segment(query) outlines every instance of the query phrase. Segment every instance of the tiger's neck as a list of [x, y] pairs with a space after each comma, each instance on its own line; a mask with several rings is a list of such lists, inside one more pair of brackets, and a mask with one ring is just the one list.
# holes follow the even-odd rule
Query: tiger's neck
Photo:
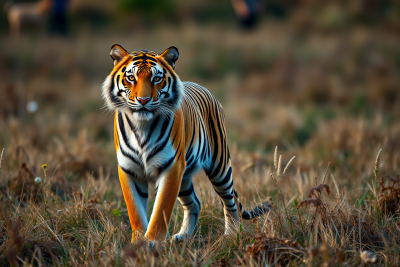
[[153, 132], [157, 126], [167, 120], [170, 120], [171, 118], [161, 114], [157, 114], [154, 116], [149, 120], [141, 120], [135, 119], [131, 112], [127, 111], [121, 111], [121, 113], [123, 113], [125, 118], [127, 119], [127, 123], [130, 129], [134, 132], [139, 136], [145, 137], [153, 134]]

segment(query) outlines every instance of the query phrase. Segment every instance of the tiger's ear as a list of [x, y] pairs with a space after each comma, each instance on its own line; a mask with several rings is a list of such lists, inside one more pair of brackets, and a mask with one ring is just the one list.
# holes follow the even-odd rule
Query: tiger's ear
[[114, 44], [111, 48], [110, 55], [111, 57], [114, 61], [114, 66], [119, 63], [122, 59], [129, 55], [129, 53], [121, 46], [117, 44]]
[[177, 60], [179, 56], [179, 52], [177, 48], [173, 46], [172, 46], [168, 48], [161, 54], [161, 56], [174, 70], [175, 68], [175, 63]]

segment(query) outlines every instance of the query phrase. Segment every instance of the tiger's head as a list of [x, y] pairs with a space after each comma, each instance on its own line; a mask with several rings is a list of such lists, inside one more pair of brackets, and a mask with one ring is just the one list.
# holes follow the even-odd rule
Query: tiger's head
[[183, 91], [183, 86], [178, 76], [174, 71], [176, 61], [179, 55], [177, 47], [171, 47], [167, 49], [161, 54], [151, 51], [142, 50], [129, 53], [119, 45], [113, 45], [110, 54], [114, 62], [113, 70], [103, 83], [102, 90], [102, 96], [110, 110], [121, 110], [132, 113], [134, 119], [141, 121], [148, 121], [158, 115], [167, 116], [172, 116], [181, 103]]

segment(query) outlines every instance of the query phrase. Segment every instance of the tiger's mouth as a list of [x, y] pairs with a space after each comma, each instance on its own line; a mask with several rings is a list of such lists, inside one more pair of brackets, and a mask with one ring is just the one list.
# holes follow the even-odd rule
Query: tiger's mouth
[[132, 112], [135, 113], [141, 114], [154, 113], [154, 111], [152, 110], [150, 110], [144, 107], [137, 109], [132, 109], [131, 107]]

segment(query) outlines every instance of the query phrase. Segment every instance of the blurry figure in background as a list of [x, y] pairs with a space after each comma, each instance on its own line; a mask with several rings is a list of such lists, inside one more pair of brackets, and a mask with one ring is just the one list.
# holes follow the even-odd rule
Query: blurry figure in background
[[22, 28], [28, 26], [33, 25], [39, 29], [39, 31], [44, 30], [45, 24], [46, 16], [52, 5], [52, 0], [42, 0], [35, 3], [17, 3], [7, 2], [4, 8], [7, 13], [10, 29], [10, 35], [18, 39], [21, 34]]
[[263, 1], [261, 0], [231, 0], [234, 9], [237, 16], [238, 17], [243, 28], [248, 29], [250, 29], [254, 27], [257, 21], [257, 16], [259, 15], [263, 8]]
[[53, 5], [51, 11], [51, 34], [57, 35], [66, 36], [68, 31], [67, 22], [67, 16], [68, 0], [53, 0]]

